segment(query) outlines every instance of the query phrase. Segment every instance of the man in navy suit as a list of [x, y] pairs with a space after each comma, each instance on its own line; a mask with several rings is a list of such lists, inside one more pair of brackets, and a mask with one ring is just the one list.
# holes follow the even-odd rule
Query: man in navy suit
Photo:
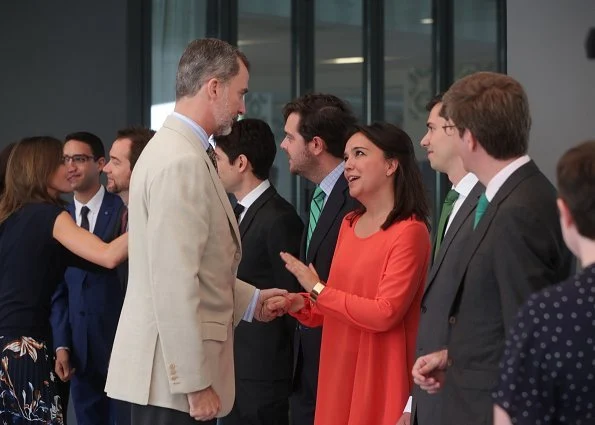
[[[51, 318], [56, 354], [56, 372], [63, 381], [71, 380], [71, 392], [78, 425], [115, 424], [115, 403], [109, 400], [104, 390], [110, 354], [124, 297], [124, 289], [116, 271], [91, 272], [72, 267], [67, 269], [64, 280], [59, 286], [54, 296]], [[74, 200], [66, 207], [79, 226], [85, 228], [107, 242], [122, 232], [121, 214], [123, 203], [120, 197], [107, 192], [99, 181], [105, 162], [105, 151], [101, 140], [91, 133], [80, 132], [68, 135], [65, 139], [64, 150], [64, 161], [68, 168], [68, 177], [74, 192]]]

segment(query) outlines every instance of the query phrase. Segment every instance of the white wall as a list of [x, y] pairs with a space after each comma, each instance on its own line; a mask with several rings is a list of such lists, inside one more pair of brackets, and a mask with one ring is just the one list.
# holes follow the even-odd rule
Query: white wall
[[517, 79], [524, 85], [529, 98], [533, 121], [529, 152], [545, 174], [554, 182], [556, 163], [561, 154], [570, 147], [588, 139], [595, 139], [595, 60], [586, 58], [585, 42], [589, 28], [595, 27], [595, 0], [511, 0], [507, 2], [508, 56], [508, 74]]

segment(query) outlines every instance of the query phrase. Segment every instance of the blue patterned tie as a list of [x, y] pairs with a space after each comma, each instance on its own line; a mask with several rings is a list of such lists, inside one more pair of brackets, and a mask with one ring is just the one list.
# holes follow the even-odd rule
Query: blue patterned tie
[[489, 202], [486, 196], [485, 191], [480, 197], [477, 204], [475, 213], [474, 228], [475, 229], [480, 221], [485, 212], [489, 205]]
[[322, 211], [326, 194], [319, 186], [317, 186], [310, 204], [309, 221], [307, 239], [306, 252], [308, 251], [310, 242], [312, 235]]

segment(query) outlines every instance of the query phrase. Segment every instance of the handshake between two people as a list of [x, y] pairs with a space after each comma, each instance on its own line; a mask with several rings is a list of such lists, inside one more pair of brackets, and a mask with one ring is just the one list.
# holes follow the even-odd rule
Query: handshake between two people
[[[302, 295], [295, 293], [289, 293], [285, 290], [275, 288], [271, 289], [261, 290], [255, 314], [256, 319], [263, 322], [267, 322], [284, 315], [289, 312], [294, 313], [302, 309], [305, 304], [305, 300]], [[292, 255], [281, 251], [280, 255], [285, 263], [287, 270], [294, 275], [306, 292], [310, 292], [320, 280], [317, 273], [312, 264], [307, 266]]]
[[[255, 319], [262, 322], [268, 322], [289, 312], [296, 312], [303, 308], [305, 304], [305, 300], [302, 295], [295, 293], [291, 293], [281, 289], [273, 288], [269, 289], [261, 290], [254, 315]], [[218, 395], [210, 385], [207, 389], [187, 394], [189, 405], [189, 414], [198, 421], [203, 421], [210, 420], [216, 417], [221, 408], [220, 400]], [[319, 277], [312, 265], [307, 266], [290, 254], [281, 251], [280, 256], [284, 260], [286, 267], [297, 279], [306, 292], [310, 292], [319, 281]]]

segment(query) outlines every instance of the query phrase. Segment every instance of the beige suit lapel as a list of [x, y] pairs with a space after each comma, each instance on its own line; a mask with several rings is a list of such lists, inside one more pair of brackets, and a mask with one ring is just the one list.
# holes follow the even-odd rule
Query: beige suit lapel
[[171, 115], [165, 121], [163, 126], [179, 133], [186, 139], [204, 160], [208, 168], [219, 198], [224, 209], [231, 227], [233, 230], [233, 234], [236, 244], [241, 248], [241, 240], [238, 225], [228, 197], [212, 162], [203, 148], [202, 142], [190, 127], [179, 119]]

